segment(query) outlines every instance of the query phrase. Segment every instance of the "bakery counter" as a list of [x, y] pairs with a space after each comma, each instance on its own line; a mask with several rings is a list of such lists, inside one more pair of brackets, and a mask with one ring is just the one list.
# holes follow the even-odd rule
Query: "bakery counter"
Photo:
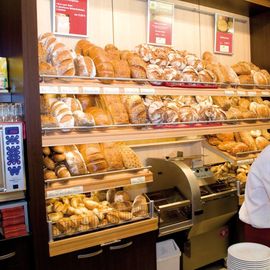
[[140, 129], [136, 128], [124, 128], [94, 129], [89, 132], [81, 132], [77, 131], [65, 132], [48, 132], [42, 136], [42, 142], [43, 146], [50, 146], [74, 144], [81, 144], [101, 142], [116, 142], [125, 139], [125, 141], [138, 140], [138, 138], [148, 139], [171, 138], [176, 137], [193, 136], [194, 134], [199, 135], [208, 135], [220, 133], [244, 131], [258, 129], [269, 129], [269, 121], [245, 122], [234, 122], [231, 120], [228, 124], [214, 123], [186, 125], [181, 125], [182, 127], [176, 125], [168, 127], [164, 126], [163, 128], [154, 128], [152, 127]]
[[45, 187], [46, 197], [50, 198], [76, 193], [83, 193], [95, 191], [104, 189], [105, 186], [107, 189], [121, 187], [132, 185], [145, 183], [149, 183], [153, 181], [153, 173], [149, 170], [150, 166], [146, 167], [122, 170], [116, 171], [112, 171], [100, 173], [91, 174], [74, 177], [54, 179], [49, 179], [45, 180]]
[[[106, 84], [102, 83], [95, 78], [69, 77], [42, 76], [42, 80], [40, 84], [40, 94], [119, 94], [132, 95], [136, 94], [143, 95], [173, 95], [190, 96], [191, 92], [194, 96], [198, 95], [207, 96], [240, 96], [245, 97], [259, 96], [266, 97], [270, 96], [269, 86], [262, 86], [258, 87], [255, 85], [234, 85], [214, 83], [198, 83], [194, 82], [190, 83], [177, 82], [173, 81], [153, 81], [145, 79], [132, 79], [133, 82], [127, 79], [121, 78], [113, 78], [118, 82], [110, 84]], [[112, 81], [108, 78], [103, 78], [103, 80]], [[162, 86], [161, 84], [166, 85], [168, 86]]]

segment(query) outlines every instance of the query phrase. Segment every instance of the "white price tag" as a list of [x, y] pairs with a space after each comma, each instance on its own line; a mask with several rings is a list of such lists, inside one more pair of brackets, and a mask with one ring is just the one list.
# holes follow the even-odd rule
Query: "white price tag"
[[253, 163], [254, 159], [244, 159], [246, 160], [241, 160], [237, 161], [237, 165], [247, 165]]
[[82, 90], [84, 94], [100, 94], [101, 89], [98, 87], [83, 87]]
[[233, 96], [235, 92], [232, 90], [225, 90], [224, 92], [226, 96]]
[[270, 92], [268, 91], [263, 91], [260, 93], [264, 96], [270, 96]]
[[140, 91], [141, 94], [146, 95], [154, 95], [155, 93], [155, 89], [153, 88], [141, 88]]
[[43, 94], [55, 94], [59, 93], [59, 89], [58, 86], [49, 86], [41, 85], [40, 88], [40, 93]]
[[47, 196], [48, 198], [59, 197], [69, 195], [80, 193], [83, 193], [83, 186], [79, 186], [75, 187], [63, 189], [48, 191], [47, 192]]
[[237, 95], [240, 96], [246, 96], [246, 92], [244, 91], [237, 91]]
[[60, 87], [60, 89], [61, 93], [66, 94], [79, 94], [79, 87], [73, 86], [64, 86]]
[[248, 96], [256, 96], [256, 92], [252, 91], [249, 91], [248, 94]]
[[131, 95], [135, 94], [139, 94], [140, 93], [140, 89], [138, 88], [124, 88], [124, 93], [127, 94], [131, 94]]
[[103, 94], [119, 94], [120, 93], [120, 89], [119, 88], [115, 88], [103, 87]]
[[142, 177], [135, 177], [130, 179], [132, 185], [145, 183], [145, 176], [140, 176]]

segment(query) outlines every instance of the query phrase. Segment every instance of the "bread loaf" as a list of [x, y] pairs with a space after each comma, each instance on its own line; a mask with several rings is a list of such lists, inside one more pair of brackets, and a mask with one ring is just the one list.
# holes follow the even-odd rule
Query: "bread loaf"
[[94, 117], [89, 113], [85, 113], [79, 110], [73, 112], [74, 122], [75, 126], [91, 126], [95, 125]]
[[258, 150], [262, 150], [267, 146], [270, 144], [270, 142], [264, 137], [260, 136], [255, 139], [256, 145], [258, 149]]
[[125, 107], [121, 101], [120, 96], [118, 95], [102, 95], [100, 98], [101, 101], [105, 109], [106, 108], [108, 110], [115, 125], [116, 124], [128, 124], [129, 122], [129, 118]]
[[57, 177], [54, 171], [52, 170], [44, 169], [43, 174], [44, 180], [53, 179], [57, 179]]
[[115, 77], [118, 78], [130, 78], [131, 76], [131, 71], [128, 62], [125, 60], [112, 60], [111, 62], [113, 66], [114, 72]]
[[77, 55], [77, 56], [74, 61], [75, 65], [75, 67], [76, 75], [80, 76], [93, 77], [95, 74], [95, 69], [94, 64], [91, 58], [87, 56]]
[[122, 156], [119, 149], [119, 145], [116, 143], [104, 143], [100, 146], [102, 147], [102, 151], [104, 155], [106, 161], [108, 165], [108, 170], [118, 170], [123, 169], [124, 165], [123, 164]]
[[55, 172], [58, 178], [67, 178], [71, 177], [71, 175], [67, 168], [64, 164], [60, 164], [62, 165], [57, 166], [55, 170]]
[[88, 113], [92, 115], [94, 119], [95, 123], [95, 125], [111, 125], [112, 123], [112, 122], [108, 115], [103, 109], [96, 107], [87, 107], [89, 108], [85, 109], [85, 113]]
[[213, 96], [212, 99], [214, 104], [219, 106], [220, 107], [224, 110], [226, 111], [231, 107], [231, 103], [229, 98], [225, 96], [224, 97], [222, 96]]
[[230, 154], [235, 155], [237, 155], [239, 153], [243, 153], [249, 151], [249, 147], [244, 143], [240, 142], [237, 142], [236, 144], [227, 150]]
[[218, 133], [220, 134], [216, 134], [216, 137], [221, 141], [234, 141], [234, 134], [232, 133]]
[[240, 62], [232, 66], [232, 69], [237, 73], [235, 74], [242, 75], [249, 75], [251, 74], [251, 70], [250, 65], [246, 62]]
[[242, 142], [245, 143], [248, 147], [250, 152], [251, 151], [256, 151], [257, 149], [255, 142], [253, 138], [249, 132], [239, 132], [240, 137]]
[[122, 156], [123, 161], [125, 168], [129, 169], [132, 168], [139, 168], [143, 166], [139, 158], [133, 150], [129, 147], [127, 145], [121, 144], [119, 147], [120, 152]]
[[137, 124], [146, 123], [147, 119], [146, 108], [144, 104], [143, 99], [138, 95], [128, 95], [126, 96], [122, 95], [121, 98], [122, 101], [125, 106], [126, 110], [128, 113], [130, 123], [135, 124]]
[[97, 96], [93, 95], [90, 95], [81, 94], [76, 96], [76, 98], [79, 100], [83, 110], [84, 112], [88, 107], [92, 107], [96, 105], [95, 97]]

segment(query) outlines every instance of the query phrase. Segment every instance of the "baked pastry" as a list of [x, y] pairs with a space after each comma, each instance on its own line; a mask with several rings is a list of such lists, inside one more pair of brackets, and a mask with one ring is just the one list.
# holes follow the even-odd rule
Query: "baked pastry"
[[128, 124], [129, 122], [129, 118], [126, 109], [124, 105], [121, 101], [121, 99], [119, 95], [103, 95], [99, 97], [105, 109], [106, 108], [108, 110], [115, 125], [116, 124]]
[[46, 168], [50, 170], [54, 170], [55, 168], [55, 163], [50, 157], [46, 156], [43, 158], [43, 163]]
[[240, 154], [238, 153], [243, 153], [249, 151], [249, 147], [244, 143], [240, 142], [236, 142], [236, 144], [227, 150], [230, 154], [235, 155]]
[[60, 154], [54, 153], [52, 156], [53, 161], [57, 163], [57, 162], [61, 162], [65, 161], [65, 158], [66, 160], [65, 154]]
[[131, 200], [129, 195], [126, 191], [122, 190], [123, 191], [118, 191], [115, 193], [114, 200], [115, 203], [120, 202], [124, 202], [129, 201]]
[[105, 49], [105, 50], [107, 53], [109, 57], [112, 61], [116, 60], [116, 61], [120, 60], [120, 52], [116, 46], [112, 44], [107, 44], [104, 49]]
[[213, 101], [211, 96], [196, 96], [195, 98], [199, 105], [202, 106], [206, 106], [213, 105]]
[[117, 143], [103, 143], [101, 146], [105, 159], [108, 165], [108, 170], [118, 170], [123, 169], [124, 165], [123, 164], [122, 156], [119, 150], [119, 147]]
[[182, 72], [183, 77], [183, 81], [186, 82], [198, 82], [199, 80], [199, 75], [197, 71], [194, 67], [190, 66], [186, 66]]
[[250, 105], [250, 101], [246, 98], [240, 98], [239, 103], [239, 105], [240, 107], [245, 109], [248, 110]]
[[264, 74], [267, 79], [267, 84], [270, 85], [270, 75], [268, 71], [264, 69], [260, 70], [260, 72]]
[[124, 144], [120, 144], [122, 145], [119, 145], [119, 150], [122, 156], [123, 161], [125, 168], [129, 169], [132, 168], [139, 168], [143, 166], [139, 158], [136, 154], [131, 148]]
[[224, 76], [221, 70], [220, 71], [220, 66], [216, 63], [207, 63], [205, 67], [205, 69], [206, 69], [214, 73], [217, 79], [217, 82], [223, 83], [225, 80]]
[[256, 145], [258, 149], [258, 150], [262, 150], [267, 146], [270, 144], [270, 142], [264, 137], [260, 136], [255, 139]]
[[227, 83], [239, 84], [239, 79], [237, 75], [234, 70], [230, 67], [225, 65], [219, 64], [220, 71], [222, 72], [224, 78], [224, 82]]
[[113, 203], [114, 201], [114, 199], [116, 191], [115, 189], [108, 189], [106, 193], [106, 199], [109, 203]]
[[178, 105], [180, 107], [185, 106], [189, 106], [196, 105], [197, 103], [197, 102], [194, 96], [174, 96], [173, 98], [173, 102], [174, 100]]
[[65, 147], [66, 163], [68, 168], [72, 176], [87, 174], [87, 169], [86, 165], [82, 156], [78, 150], [77, 147], [73, 146], [67, 146]]
[[164, 116], [164, 122], [167, 123], [179, 122], [180, 121], [179, 116], [179, 108], [176, 102], [171, 100], [172, 99], [166, 99], [168, 100], [164, 100], [164, 104], [166, 109]]
[[74, 122], [75, 126], [94, 126], [95, 124], [95, 122], [93, 116], [89, 113], [85, 113], [82, 111], [78, 110], [73, 112]]
[[205, 69], [203, 70], [201, 70], [198, 74], [200, 83], [201, 82], [215, 82], [217, 81], [217, 77], [212, 71]]
[[112, 210], [108, 212], [106, 216], [106, 220], [107, 219], [109, 223], [116, 224], [118, 224], [120, 221], [119, 216], [119, 212], [115, 210]]
[[217, 62], [217, 60], [216, 56], [214, 56], [211, 52], [207, 51], [205, 51], [202, 55], [202, 59], [206, 62], [210, 63]]
[[236, 73], [238, 75], [249, 75], [251, 74], [251, 70], [250, 65], [246, 62], [238, 62], [238, 63], [232, 66], [232, 68]]
[[52, 149], [52, 151], [57, 153], [60, 154], [64, 154], [66, 150], [65, 147], [66, 146], [53, 146]]
[[240, 138], [241, 136], [241, 141], [247, 145], [249, 149], [249, 151], [256, 151], [257, 149], [255, 142], [253, 138], [249, 132], [239, 132]]
[[[156, 124], [163, 123], [166, 118], [166, 108], [163, 102], [161, 101], [153, 101], [146, 107], [148, 107], [148, 111], [147, 113], [148, 117], [151, 122], [152, 123]], [[146, 104], [148, 103], [146, 102], [145, 102]]]
[[138, 95], [123, 95], [122, 94], [121, 99], [125, 106], [126, 110], [128, 113], [130, 123], [135, 124], [139, 124], [146, 123], [147, 119], [146, 108], [144, 104], [143, 99]]
[[270, 134], [266, 129], [262, 129], [264, 130], [261, 130], [262, 134], [262, 136], [268, 140], [270, 140]]
[[213, 103], [213, 104], [217, 105], [222, 108], [222, 109], [226, 111], [231, 107], [231, 103], [229, 98], [225, 96], [214, 96], [212, 97]]
[[84, 160], [88, 170], [90, 173], [101, 172], [105, 171], [108, 169], [108, 165], [106, 161], [102, 152], [99, 144], [84, 144], [80, 145], [77, 145], [77, 147], [81, 154]]
[[243, 115], [241, 111], [236, 107], [231, 107], [226, 113], [225, 111], [227, 119], [242, 119], [243, 117]]
[[136, 196], [133, 202], [132, 207], [132, 214], [136, 217], [143, 217], [148, 215], [148, 207], [146, 198], [142, 195], [137, 195], [139, 196]]
[[199, 116], [199, 120], [202, 121], [211, 121], [220, 120], [224, 120], [226, 119], [226, 115], [224, 111], [218, 106], [214, 105], [207, 105], [202, 106], [197, 106], [196, 108]]
[[69, 97], [63, 97], [65, 98], [61, 98], [60, 101], [64, 102], [68, 107], [72, 113], [76, 111], [82, 111], [82, 107], [80, 101], [78, 99]]
[[262, 131], [260, 130], [251, 130], [250, 133], [250, 135], [254, 138], [262, 136]]
[[119, 202], [115, 202], [111, 204], [111, 208], [112, 207], [119, 211], [130, 212], [132, 209], [132, 203], [129, 201], [123, 201]]
[[164, 73], [163, 69], [159, 66], [154, 64], [151, 64], [147, 66], [146, 71], [147, 78], [150, 80], [162, 80], [166, 79], [164, 77]]
[[133, 217], [132, 213], [128, 212], [119, 212], [118, 215], [121, 221], [122, 220], [127, 221], [132, 219]]
[[216, 134], [217, 139], [219, 139], [219, 140], [224, 142], [225, 141], [234, 141], [234, 133], [218, 133], [220, 134]]
[[51, 152], [49, 147], [44, 147], [43, 146], [42, 151], [45, 156], [49, 156], [51, 153]]
[[218, 148], [219, 149], [223, 151], [228, 151], [234, 147], [236, 144], [237, 146], [237, 142], [233, 141], [224, 141], [226, 142], [222, 142], [217, 146]]
[[110, 118], [106, 112], [102, 109], [98, 107], [87, 107], [89, 108], [85, 109], [85, 113], [88, 113], [93, 116], [95, 123], [95, 125], [108, 125], [112, 124], [112, 122]]
[[249, 109], [255, 113], [256, 113], [259, 118], [268, 118], [270, 113], [270, 110], [268, 106], [263, 104], [260, 104], [255, 102], [251, 102], [249, 108]]
[[208, 142], [210, 145], [214, 145], [215, 146], [219, 145], [222, 141], [221, 141], [216, 137], [212, 136], [208, 138]]

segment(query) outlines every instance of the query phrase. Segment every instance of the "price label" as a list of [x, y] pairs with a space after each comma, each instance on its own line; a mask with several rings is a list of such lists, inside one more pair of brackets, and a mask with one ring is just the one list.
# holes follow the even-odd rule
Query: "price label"
[[140, 184], [145, 183], [145, 176], [140, 176], [142, 177], [135, 177], [130, 179], [132, 185]]
[[237, 91], [237, 95], [240, 96], [246, 96], [246, 92], [244, 91]]
[[263, 91], [260, 93], [264, 96], [270, 96], [270, 92], [268, 91]]
[[68, 94], [79, 94], [79, 87], [73, 86], [64, 86], [60, 87], [60, 89], [61, 93]]
[[233, 96], [235, 92], [232, 90], [225, 90], [224, 92], [226, 96]]
[[131, 94], [131, 95], [135, 94], [139, 94], [140, 93], [140, 89], [138, 88], [124, 88], [124, 93], [127, 94]]
[[253, 91], [249, 91], [248, 94], [248, 96], [256, 96], [257, 94], [257, 93]]
[[241, 160], [237, 161], [237, 165], [247, 165], [253, 163], [254, 159], [243, 159], [245, 160]]
[[101, 90], [99, 87], [83, 87], [82, 89], [83, 93], [88, 94], [100, 94]]
[[79, 186], [75, 187], [63, 189], [48, 191], [47, 192], [47, 196], [48, 198], [59, 197], [69, 195], [80, 193], [83, 193], [83, 186]]
[[40, 88], [40, 93], [43, 94], [55, 94], [59, 93], [59, 88], [56, 86], [47, 86], [41, 85]]
[[114, 88], [104, 87], [103, 90], [103, 94], [119, 94], [120, 93], [120, 89], [118, 88]]
[[141, 88], [140, 91], [141, 94], [146, 95], [154, 95], [155, 93], [155, 89], [151, 88]]

